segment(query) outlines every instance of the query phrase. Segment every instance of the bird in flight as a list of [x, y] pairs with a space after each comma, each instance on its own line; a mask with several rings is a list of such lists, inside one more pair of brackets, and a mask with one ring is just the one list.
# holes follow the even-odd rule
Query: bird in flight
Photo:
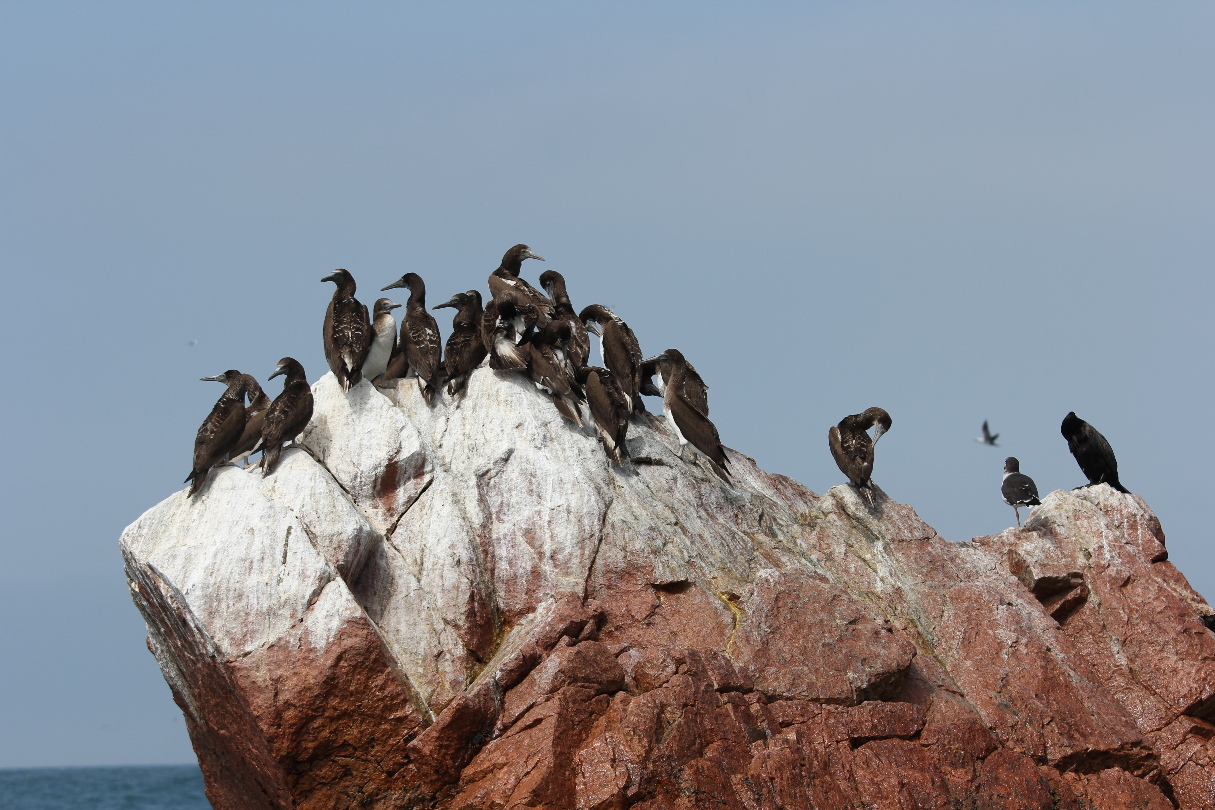
[[975, 441], [981, 443], [992, 446], [999, 446], [996, 441], [999, 435], [1000, 434], [992, 434], [989, 429], [988, 422], [985, 420], [982, 425], [982, 435], [976, 438]]

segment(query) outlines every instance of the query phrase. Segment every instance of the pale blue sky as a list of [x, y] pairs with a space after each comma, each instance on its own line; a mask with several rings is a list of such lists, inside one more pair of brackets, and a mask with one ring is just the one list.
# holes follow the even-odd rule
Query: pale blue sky
[[[892, 412], [894, 426], [878, 447], [875, 481], [953, 541], [1001, 531], [1014, 519], [997, 494], [1004, 455], [1015, 454], [1043, 492], [1084, 482], [1057, 429], [1069, 409], [1098, 426], [1117, 450], [1123, 481], [1159, 513], [1174, 561], [1202, 593], [1215, 594], [1209, 522], [1211, 370], [1215, 163], [1215, 6], [1105, 3], [809, 4], [366, 4], [8, 3], [0, 7], [0, 240], [6, 462], [0, 471], [4, 526], [0, 541], [0, 766], [189, 762], [185, 728], [150, 654], [123, 579], [116, 537], [140, 513], [181, 486], [196, 429], [220, 390], [196, 379], [234, 366], [264, 379], [287, 353], [301, 359], [314, 381], [323, 368], [319, 325], [332, 287], [318, 280], [337, 266], [353, 271], [369, 304], [378, 288], [412, 269], [426, 278], [432, 302], [483, 283], [507, 246], [525, 241], [567, 277], [574, 304], [607, 303], [632, 325], [647, 353], [680, 347], [710, 384], [714, 418], [726, 443], [821, 493], [842, 479], [827, 450], [826, 430], [843, 416], [877, 404]], [[1002, 435], [999, 450], [972, 442], [984, 418]]]

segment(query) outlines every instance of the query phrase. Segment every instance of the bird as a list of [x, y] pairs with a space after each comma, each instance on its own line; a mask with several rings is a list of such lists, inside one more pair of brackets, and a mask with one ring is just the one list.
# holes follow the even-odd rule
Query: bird
[[1089, 480], [1088, 486], [1106, 483], [1121, 493], [1130, 493], [1119, 481], [1117, 461], [1111, 446], [1104, 436], [1088, 423], [1076, 416], [1075, 412], [1069, 412], [1061, 424], [1061, 433], [1068, 443], [1068, 447], [1081, 469]]
[[391, 311], [402, 306], [386, 298], [380, 298], [374, 303], [372, 326], [372, 344], [361, 370], [362, 377], [373, 382], [387, 371], [389, 361], [395, 352], [397, 343], [397, 322]]
[[976, 438], [975, 441], [981, 443], [992, 446], [999, 446], [996, 441], [999, 435], [1000, 434], [992, 434], [989, 429], [988, 422], [985, 420], [982, 425], [982, 435]]
[[481, 323], [481, 339], [490, 359], [490, 368], [497, 370], [518, 370], [527, 368], [527, 353], [520, 347], [519, 342], [522, 337], [517, 327], [518, 320], [516, 308], [512, 302], [492, 300], [484, 307]]
[[515, 328], [522, 340], [527, 338], [534, 326], [543, 326], [555, 316], [555, 309], [552, 301], [519, 277], [522, 263], [527, 258], [544, 261], [543, 257], [534, 254], [526, 244], [516, 244], [505, 253], [499, 267], [492, 272], [487, 282], [493, 300], [500, 303], [508, 302], [514, 306]]
[[699, 389], [689, 383], [689, 371], [691, 367], [679, 350], [669, 349], [654, 358], [656, 366], [664, 370], [663, 411], [667, 420], [680, 443], [679, 453], [682, 459], [684, 445], [691, 445], [694, 451], [707, 459], [714, 472], [724, 481], [729, 482], [728, 461], [717, 428], [708, 418], [707, 413], [699, 408], [687, 392], [690, 388], [703, 397], [704, 393], [703, 381]]
[[[829, 430], [829, 447], [839, 469], [847, 475], [852, 485], [863, 492], [872, 508], [873, 502], [871, 475], [874, 462], [874, 445], [893, 423], [889, 415], [883, 408], [871, 407], [862, 413], [847, 416]], [[871, 439], [867, 431], [875, 426], [874, 435]]]
[[263, 477], [272, 472], [277, 464], [284, 442], [293, 441], [304, 430], [311, 419], [314, 405], [313, 397], [303, 366], [292, 357], [284, 357], [279, 362], [275, 370], [268, 379], [282, 375], [286, 377], [282, 392], [274, 399], [266, 413], [263, 425], [261, 446], [262, 456], [260, 464]]
[[200, 378], [204, 381], [216, 381], [224, 383], [227, 387], [197, 431], [194, 448], [192, 470], [183, 483], [192, 483], [187, 497], [193, 497], [202, 487], [211, 468], [227, 461], [241, 436], [246, 422], [244, 401], [248, 384], [246, 377], [236, 370], [229, 370], [216, 376]]
[[538, 277], [541, 284], [553, 302], [556, 314], [554, 321], [560, 321], [568, 324], [570, 332], [569, 338], [565, 341], [565, 347], [573, 369], [585, 366], [590, 359], [590, 343], [586, 326], [573, 308], [568, 295], [564, 278], [558, 271], [547, 270]]
[[476, 290], [455, 294], [452, 298], [434, 308], [456, 308], [457, 312], [453, 319], [452, 331], [445, 345], [444, 354], [444, 365], [448, 380], [446, 389], [449, 397], [454, 396], [464, 389], [469, 373], [485, 359], [487, 352], [480, 332], [483, 313], [481, 294]]
[[534, 335], [531, 341], [518, 347], [526, 352], [528, 374], [537, 387], [549, 395], [558, 411], [568, 420], [581, 427], [582, 421], [578, 411], [578, 403], [582, 401], [583, 395], [572, 369], [567, 362], [562, 344], [569, 332], [568, 325], [558, 321], [551, 321], [544, 329]]
[[[663, 397], [672, 369], [672, 364], [664, 359], [663, 354], [643, 361], [641, 367], [641, 378], [640, 393], [650, 396]], [[706, 416], [710, 415], [707, 397], [708, 387], [691, 363], [684, 360], [685, 374], [683, 380], [683, 396], [694, 407]]]
[[618, 465], [623, 466], [629, 457], [625, 441], [631, 412], [631, 406], [616, 377], [609, 369], [595, 366], [583, 366], [579, 370], [580, 379], [597, 433], [607, 454]]
[[343, 391], [347, 391], [362, 379], [361, 370], [371, 347], [372, 331], [367, 308], [355, 298], [356, 283], [352, 275], [344, 269], [338, 269], [321, 281], [335, 281], [336, 289], [326, 311], [323, 329], [324, 350], [327, 361]]
[[583, 309], [579, 317], [589, 330], [600, 338], [601, 357], [604, 366], [613, 372], [629, 400], [631, 410], [638, 413], [646, 409], [640, 398], [642, 354], [636, 336], [624, 321], [607, 308], [597, 303]]
[[1032, 479], [1019, 471], [1019, 461], [1014, 457], [1008, 457], [1005, 461], [1001, 492], [1004, 501], [1009, 505], [1013, 506], [1017, 519], [1018, 527], [1022, 526], [1019, 517], [1019, 506], [1024, 505], [1030, 507], [1040, 505], [1039, 497], [1036, 485]]
[[233, 450], [230, 460], [233, 464], [244, 459], [246, 463], [246, 467], [250, 466], [248, 461], [260, 439], [265, 413], [271, 403], [270, 399], [265, 393], [252, 375], [244, 374], [246, 381], [246, 390], [249, 403], [245, 408], [246, 420], [242, 435]]
[[420, 389], [428, 406], [432, 405], [442, 359], [442, 346], [440, 333], [434, 317], [427, 311], [425, 303], [425, 284], [418, 274], [410, 272], [381, 289], [408, 288], [410, 293], [401, 327], [403, 350], [408, 367], [417, 375]]

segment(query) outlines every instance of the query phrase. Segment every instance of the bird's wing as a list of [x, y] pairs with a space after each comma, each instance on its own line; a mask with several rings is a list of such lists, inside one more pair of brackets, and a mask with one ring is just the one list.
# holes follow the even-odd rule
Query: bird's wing
[[435, 319], [426, 310], [420, 310], [407, 316], [409, 343], [408, 355], [409, 363], [426, 382], [432, 383], [441, 362], [442, 348], [439, 331]]
[[208, 468], [223, 461], [242, 434], [246, 420], [244, 406], [240, 401], [222, 397], [216, 404], [197, 432], [194, 450], [194, 469], [199, 470]]
[[691, 405], [674, 391], [668, 388], [666, 404], [683, 437], [714, 462], [725, 469], [728, 463], [716, 426], [706, 416]]

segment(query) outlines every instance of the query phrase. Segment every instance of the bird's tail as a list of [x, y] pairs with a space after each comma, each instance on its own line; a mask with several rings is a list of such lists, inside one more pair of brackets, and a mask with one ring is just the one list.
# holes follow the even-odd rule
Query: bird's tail
[[549, 395], [557, 409], [565, 419], [581, 427], [582, 422], [577, 410], [572, 404], [563, 397], [556, 394]]
[[208, 469], [204, 468], [205, 469], [192, 471], [189, 477], [187, 477], [186, 482], [191, 482], [191, 486], [188, 492], [188, 497], [194, 497], [202, 487], [207, 477]]

